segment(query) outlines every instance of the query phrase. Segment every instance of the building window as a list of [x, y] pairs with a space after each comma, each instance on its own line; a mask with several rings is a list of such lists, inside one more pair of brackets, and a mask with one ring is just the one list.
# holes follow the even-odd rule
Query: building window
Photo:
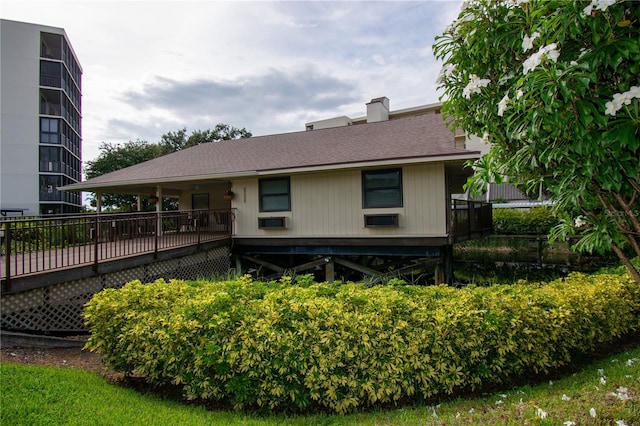
[[199, 194], [192, 194], [192, 209], [195, 210], [208, 210], [209, 208], [209, 194], [207, 193], [203, 193]]
[[384, 170], [362, 171], [362, 177], [363, 199], [363, 208], [379, 208], [402, 207], [403, 203], [402, 188], [402, 169], [388, 169]]
[[41, 118], [40, 121], [40, 143], [60, 144], [59, 129], [59, 119]]
[[259, 208], [261, 212], [286, 211], [291, 211], [290, 182], [289, 176], [284, 178], [264, 179], [259, 179]]

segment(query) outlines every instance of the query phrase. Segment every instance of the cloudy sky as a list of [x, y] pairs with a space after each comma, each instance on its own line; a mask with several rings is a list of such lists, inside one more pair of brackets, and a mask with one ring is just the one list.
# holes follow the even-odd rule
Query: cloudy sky
[[303, 130], [305, 122], [343, 115], [357, 117], [365, 115], [365, 103], [376, 97], [388, 96], [392, 111], [439, 101], [434, 82], [441, 67], [434, 59], [431, 48], [434, 38], [457, 16], [461, 1], [384, 1], [368, 2], [338, 1], [228, 2], [205, 0], [192, 1], [50, 0], [0, 0], [1, 18], [64, 28], [83, 68], [83, 160], [91, 160], [98, 155], [100, 142], [123, 142], [139, 139], [157, 143], [162, 134], [186, 127], [188, 132], [213, 128], [218, 122], [250, 130], [254, 136]]

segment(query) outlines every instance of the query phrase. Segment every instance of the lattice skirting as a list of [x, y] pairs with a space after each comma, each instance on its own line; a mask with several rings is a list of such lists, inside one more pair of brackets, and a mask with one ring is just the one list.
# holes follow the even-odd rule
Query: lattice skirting
[[230, 268], [229, 247], [219, 247], [214, 249], [175, 259], [160, 261], [147, 265], [37, 289], [27, 292], [1, 296], [1, 323], [0, 327], [4, 330], [52, 333], [67, 333], [86, 332], [82, 314], [85, 303], [89, 301], [93, 294], [107, 288], [118, 288], [135, 279], [145, 282], [151, 282], [161, 278], [168, 279], [186, 279], [211, 278], [227, 274]]

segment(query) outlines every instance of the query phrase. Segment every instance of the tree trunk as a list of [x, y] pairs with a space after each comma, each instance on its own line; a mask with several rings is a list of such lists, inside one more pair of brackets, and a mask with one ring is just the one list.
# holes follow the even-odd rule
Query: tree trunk
[[640, 272], [637, 270], [624, 253], [618, 246], [614, 244], [612, 248], [618, 256], [622, 262], [627, 268], [632, 276], [639, 285], [640, 283]]

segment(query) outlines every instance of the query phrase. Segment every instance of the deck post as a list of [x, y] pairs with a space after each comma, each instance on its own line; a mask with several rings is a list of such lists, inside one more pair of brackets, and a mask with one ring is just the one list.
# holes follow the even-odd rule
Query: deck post
[[438, 285], [443, 284], [444, 280], [443, 272], [443, 268], [441, 263], [438, 263], [435, 265], [434, 278], [435, 285]]
[[325, 267], [325, 278], [328, 283], [333, 283], [335, 279], [335, 271], [333, 258], [328, 258], [324, 260], [327, 261]]
[[160, 238], [158, 230], [161, 226], [161, 222], [160, 213], [158, 212], [157, 211], [154, 217], [155, 219], [155, 227], [156, 231], [154, 237], [154, 258], [157, 258], [159, 246], [159, 238]]
[[4, 241], [6, 249], [5, 250], [5, 264], [6, 280], [5, 278], [7, 292], [10, 288], [11, 282], [11, 238], [12, 240], [11, 221], [6, 221], [4, 229]]
[[443, 279], [444, 283], [448, 285], [452, 285], [454, 280], [453, 255], [453, 245], [447, 245], [442, 247], [443, 269], [442, 274], [443, 272]]
[[163, 233], [161, 216], [162, 212], [162, 188], [159, 184], [156, 187], [156, 195], [158, 198], [156, 205], [157, 222], [156, 225], [156, 235], [159, 236]]
[[98, 247], [100, 236], [100, 217], [99, 213], [93, 218], [94, 224], [94, 233], [93, 237], [94, 241], [93, 243], [94, 247], [94, 263], [93, 268], [97, 273], [98, 267], [98, 263], [99, 261], [98, 256], [99, 252]]

